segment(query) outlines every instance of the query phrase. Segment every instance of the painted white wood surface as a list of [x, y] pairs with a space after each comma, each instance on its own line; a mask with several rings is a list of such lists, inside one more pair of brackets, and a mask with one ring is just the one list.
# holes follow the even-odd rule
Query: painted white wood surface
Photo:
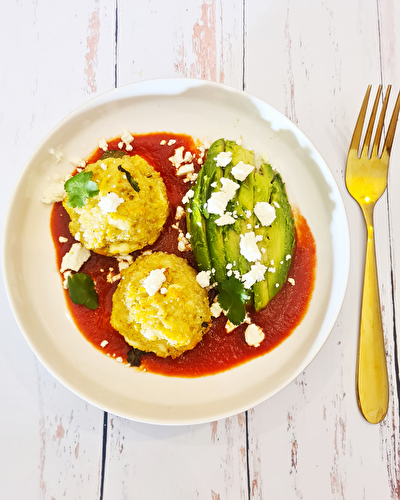
[[350, 278], [345, 302], [332, 334], [315, 360], [292, 384], [268, 401], [247, 412], [225, 420], [197, 426], [164, 427], [141, 424], [107, 414], [81, 400], [48, 374], [29, 349], [12, 316], [2, 282], [0, 286], [2, 323], [0, 330], [0, 484], [1, 498], [13, 499], [186, 499], [283, 499], [386, 500], [400, 498], [399, 355], [393, 332], [400, 304], [396, 286], [400, 270], [400, 227], [397, 215], [400, 211], [400, 138], [395, 144], [392, 155], [389, 191], [376, 207], [377, 252], [391, 386], [390, 412], [382, 425], [372, 426], [362, 419], [357, 407], [354, 382], [365, 234], [360, 211], [345, 189], [344, 168], [349, 141], [367, 84], [392, 83], [396, 92], [400, 87], [400, 6], [397, 0], [307, 0], [190, 0], [186, 2], [154, 0], [17, 1], [1, 2], [0, 61], [0, 120], [2, 147], [1, 230], [10, 193], [28, 157], [43, 136], [70, 111], [97, 94], [127, 83], [161, 77], [187, 76], [218, 81], [252, 93], [283, 112], [305, 132], [328, 162], [343, 195], [351, 229], [352, 256]]

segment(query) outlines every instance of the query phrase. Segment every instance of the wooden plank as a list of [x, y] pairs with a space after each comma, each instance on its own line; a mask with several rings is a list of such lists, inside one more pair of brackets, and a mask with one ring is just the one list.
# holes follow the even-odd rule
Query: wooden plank
[[[3, 2], [0, 8], [3, 25], [1, 32], [0, 119], [3, 164], [0, 203], [4, 214], [13, 187], [28, 157], [45, 134], [68, 113], [93, 95], [111, 88], [114, 83], [112, 42], [114, 35], [114, 11], [106, 2], [90, 1], [83, 3], [75, 0], [65, 3], [40, 0], [36, 2]], [[26, 498], [97, 498], [99, 493], [101, 480], [101, 450], [103, 430], [103, 412], [81, 400], [64, 387], [45, 370], [30, 350], [19, 330], [8, 306], [1, 279], [2, 325], [0, 340], [0, 392], [2, 396], [2, 411], [0, 415], [0, 439], [2, 443], [0, 477], [2, 496], [9, 499]]]
[[[123, 499], [135, 496], [139, 498], [211, 498], [215, 500], [229, 498], [246, 499], [247, 495], [246, 437], [245, 415], [241, 414], [229, 419], [202, 425], [174, 427], [153, 426], [131, 422], [110, 415], [108, 428], [106, 482], [105, 498]], [[134, 3], [125, 0], [118, 2], [118, 57], [117, 62], [118, 84], [122, 85], [133, 81], [164, 77], [182, 77], [201, 78], [225, 83], [238, 88], [242, 86], [242, 59], [243, 55], [242, 34], [242, 6], [240, 1], [193, 1], [178, 12], [171, 4], [162, 2]]]
[[[250, 413], [249, 426], [251, 498], [332, 498], [339, 499], [362, 498], [392, 498], [393, 461], [389, 467], [385, 454], [393, 454], [390, 436], [385, 427], [393, 428], [398, 419], [393, 413], [382, 425], [373, 427], [362, 418], [357, 407], [354, 384], [356, 352], [363, 266], [365, 235], [361, 213], [346, 191], [344, 183], [344, 170], [348, 146], [364, 92], [368, 83], [380, 84], [379, 39], [376, 3], [372, 1], [359, 4], [340, 1], [333, 4], [312, 1], [301, 5], [291, 0], [277, 4], [249, 3], [247, 19], [253, 30], [248, 34], [245, 85], [247, 90], [264, 99], [284, 113], [308, 135], [327, 161], [343, 195], [351, 226], [352, 260], [349, 285], [344, 305], [335, 327], [323, 349], [303, 374], [282, 392]], [[392, 350], [393, 342], [390, 338], [392, 323], [387, 206], [384, 199], [377, 210], [376, 217], [380, 275], [383, 313], [388, 350]], [[391, 411], [395, 410], [398, 401], [391, 393]], [[393, 361], [389, 358], [392, 377], [394, 373]]]

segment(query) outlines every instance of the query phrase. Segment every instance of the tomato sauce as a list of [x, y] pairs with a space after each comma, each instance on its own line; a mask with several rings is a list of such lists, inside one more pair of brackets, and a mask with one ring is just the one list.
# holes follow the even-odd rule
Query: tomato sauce
[[[262, 312], [249, 311], [252, 321], [263, 329], [266, 337], [259, 347], [251, 347], [245, 342], [244, 334], [247, 324], [241, 325], [228, 334], [225, 329], [226, 318], [222, 315], [214, 320], [212, 326], [195, 348], [174, 359], [157, 357], [154, 353], [143, 354], [140, 369], [171, 376], [190, 377], [209, 375], [227, 370], [269, 352], [289, 336], [305, 315], [312, 293], [315, 279], [316, 253], [315, 242], [306, 220], [300, 213], [295, 212], [296, 228], [296, 243], [288, 278], [294, 279], [294, 285], [287, 282]], [[134, 259], [145, 250], [162, 251], [183, 257], [197, 270], [196, 260], [192, 251], [179, 252], [178, 247], [178, 230], [172, 226], [177, 224], [175, 217], [176, 209], [192, 183], [176, 176], [175, 169], [169, 159], [174, 153], [176, 148], [183, 146], [185, 150], [197, 155], [194, 164], [196, 173], [202, 166], [197, 162], [199, 151], [191, 136], [158, 133], [136, 136], [132, 144], [133, 150], [127, 154], [141, 156], [160, 173], [166, 186], [170, 205], [170, 213], [160, 236], [154, 244], [132, 254]], [[125, 362], [131, 347], [119, 333], [110, 324], [112, 297], [119, 282], [110, 279], [119, 273], [116, 258], [103, 256], [92, 252], [91, 258], [83, 265], [79, 272], [90, 274], [94, 280], [100, 306], [94, 310], [73, 303], [65, 290], [66, 300], [76, 325], [89, 342], [109, 356]], [[69, 232], [69, 215], [60, 202], [54, 204], [51, 217], [51, 230], [56, 251], [57, 263], [60, 268], [62, 258], [76, 241]], [[89, 157], [88, 162], [96, 162], [104, 152], [98, 149]], [[119, 138], [109, 142], [109, 150], [118, 149]], [[186, 223], [184, 218], [179, 221], [179, 228], [186, 235]], [[168, 145], [171, 139], [177, 142]], [[68, 241], [59, 241], [62, 236]]]

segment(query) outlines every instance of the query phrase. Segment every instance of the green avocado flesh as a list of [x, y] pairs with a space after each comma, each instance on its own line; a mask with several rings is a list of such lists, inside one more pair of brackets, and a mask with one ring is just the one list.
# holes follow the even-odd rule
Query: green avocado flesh
[[[267, 162], [256, 168], [254, 153], [231, 141], [220, 139], [212, 144], [207, 153], [207, 157], [193, 188], [193, 195], [186, 205], [186, 214], [188, 230], [191, 236], [191, 244], [200, 270], [210, 272], [211, 282], [220, 285], [235, 277], [241, 282], [246, 280], [242, 277], [250, 272], [254, 264], [265, 266], [265, 271], [262, 278], [258, 277], [256, 282], [246, 289], [246, 305], [254, 305], [256, 310], [263, 309], [280, 290], [285, 282], [290, 268], [295, 239], [295, 227], [291, 209], [281, 177]], [[234, 190], [225, 202], [223, 213], [232, 216], [229, 223], [220, 225], [216, 223], [222, 214], [214, 213], [207, 202], [223, 190], [226, 182], [234, 186]], [[242, 254], [240, 246], [241, 238], [248, 233], [253, 233], [257, 241], [258, 257], [249, 260]], [[259, 203], [268, 203], [275, 212], [275, 217], [270, 225], [262, 225], [253, 208]], [[243, 180], [238, 180], [234, 167], [240, 168], [239, 162], [255, 167]], [[217, 158], [220, 153], [224, 153], [226, 158], [225, 165], [220, 166]]]

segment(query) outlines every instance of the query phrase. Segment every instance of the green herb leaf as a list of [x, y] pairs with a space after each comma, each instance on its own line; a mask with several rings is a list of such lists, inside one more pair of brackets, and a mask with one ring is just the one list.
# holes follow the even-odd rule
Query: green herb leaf
[[120, 165], [118, 166], [118, 170], [126, 174], [127, 179], [130, 184], [135, 191], [138, 192], [140, 191], [140, 188], [137, 182], [132, 176], [129, 171], [128, 171], [125, 169]]
[[79, 304], [84, 305], [90, 309], [97, 309], [98, 305], [98, 296], [95, 290], [94, 282], [90, 275], [83, 273], [76, 273], [73, 275], [68, 277], [68, 287], [69, 295], [71, 299], [74, 304]]
[[242, 323], [246, 315], [245, 302], [248, 298], [248, 297], [245, 291], [243, 283], [233, 276], [232, 276], [218, 283], [218, 292], [219, 290], [218, 300], [219, 304], [226, 314], [228, 318], [233, 324], [238, 325]]
[[93, 172], [81, 172], [68, 180], [64, 185], [65, 189], [69, 196], [68, 199], [68, 205], [73, 208], [82, 207], [87, 199], [92, 197], [98, 194], [99, 190], [97, 184], [89, 179], [91, 179], [93, 175]]
[[126, 151], [120, 150], [106, 150], [101, 157], [100, 160], [103, 160], [109, 158], [121, 158], [127, 154]]

